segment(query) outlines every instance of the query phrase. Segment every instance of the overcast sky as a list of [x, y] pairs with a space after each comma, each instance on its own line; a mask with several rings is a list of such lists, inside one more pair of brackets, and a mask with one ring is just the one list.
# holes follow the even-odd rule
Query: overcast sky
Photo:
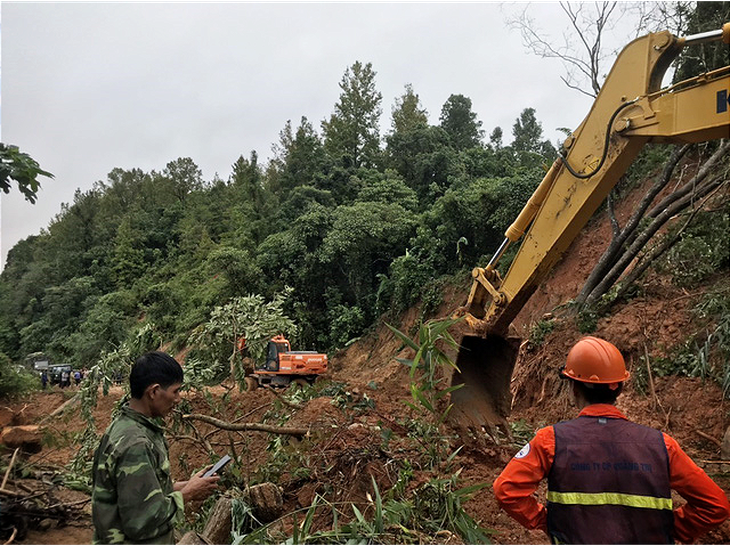
[[[75, 190], [86, 191], [115, 167], [162, 171], [169, 160], [191, 156], [209, 181], [216, 174], [227, 180], [236, 159], [256, 149], [262, 162], [271, 156], [271, 148], [288, 119], [296, 126], [304, 115], [320, 130], [320, 122], [330, 116], [341, 92], [338, 85], [346, 68], [356, 61], [372, 62], [382, 101], [381, 135], [389, 129], [391, 107], [410, 82], [435, 125], [442, 106], [452, 93], [468, 96], [487, 134], [500, 125], [508, 143], [514, 121], [525, 107], [534, 107], [547, 139], [558, 140], [557, 127], [576, 128], [590, 109], [591, 100], [563, 85], [561, 63], [536, 57], [525, 50], [519, 32], [505, 27], [506, 16], [525, 9], [526, 4], [470, 3], [466, 4], [370, 3], [364, 4], [200, 3], [2, 3], [0, 34], [2, 39], [2, 142], [18, 145], [55, 176], [55, 180], [43, 179], [37, 204], [28, 204], [16, 189], [1, 197], [0, 240], [3, 266], [9, 249], [18, 241], [47, 227], [64, 203], [72, 203]], [[556, 2], [529, 5], [530, 13], [546, 31], [558, 34], [568, 23]]]

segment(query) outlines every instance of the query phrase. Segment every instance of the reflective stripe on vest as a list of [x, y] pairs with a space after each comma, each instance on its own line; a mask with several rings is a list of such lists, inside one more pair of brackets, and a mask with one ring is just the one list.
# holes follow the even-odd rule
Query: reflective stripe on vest
[[593, 493], [567, 492], [548, 491], [547, 496], [548, 501], [560, 504], [579, 505], [617, 505], [638, 508], [645, 508], [661, 510], [673, 510], [673, 506], [671, 498], [665, 498], [635, 495], [611, 492]]
[[554, 541], [576, 544], [673, 544], [674, 519], [672, 509], [668, 454], [661, 432], [619, 418], [582, 416], [575, 419], [554, 425], [555, 439], [555, 457], [548, 476], [547, 511], [548, 532]]

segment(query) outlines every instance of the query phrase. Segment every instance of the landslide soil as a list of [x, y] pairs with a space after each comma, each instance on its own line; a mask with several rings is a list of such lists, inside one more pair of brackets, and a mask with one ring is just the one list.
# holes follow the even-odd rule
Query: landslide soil
[[[348, 501], [367, 507], [372, 474], [383, 491], [397, 479], [388, 450], [382, 449], [378, 422], [398, 428], [394, 421], [409, 411], [404, 401], [410, 399], [406, 369], [393, 358], [409, 354], [385, 326], [380, 327], [332, 357], [328, 379], [347, 384], [352, 400], [363, 400], [365, 395], [374, 402], [374, 408], [364, 406], [360, 412], [345, 414], [326, 397], [312, 399], [300, 410], [293, 410], [289, 426], [312, 426], [311, 438], [301, 441], [302, 447], [314, 444], [312, 472], [306, 479], [297, 475], [294, 468], [284, 469], [279, 482], [284, 488], [285, 505], [288, 510], [309, 506], [316, 492], [328, 491], [331, 501]], [[617, 404], [632, 420], [663, 430], [676, 438], [686, 451], [728, 494], [730, 487], [728, 468], [716, 462], [720, 459], [718, 443], [728, 425], [728, 409], [719, 388], [713, 383], [682, 377], [655, 377], [654, 393], [639, 392], [631, 378]], [[628, 369], [636, 376], [645, 364], [639, 359], [647, 353], [653, 358], [664, 356], [694, 328], [690, 310], [703, 288], [687, 291], [676, 288], [668, 280], [653, 273], [640, 296], [618, 307], [610, 316], [599, 320], [595, 334], [613, 341], [627, 358]], [[512, 382], [513, 410], [511, 420], [521, 422], [525, 429], [534, 429], [577, 414], [557, 373], [570, 346], [582, 335], [571, 321], [560, 321], [539, 347], [523, 344]], [[575, 296], [610, 238], [610, 223], [601, 215], [595, 218], [523, 310], [514, 324], [526, 339], [531, 324]], [[471, 438], [455, 437], [452, 447], [465, 446], [455, 460], [464, 484], [492, 483], [519, 445], [474, 443]], [[499, 510], [490, 488], [485, 488], [466, 504], [466, 509], [483, 527], [494, 530], [492, 541], [502, 544], [548, 544], [541, 532], [526, 530]], [[21, 464], [60, 468], [71, 459], [79, 447], [66, 440], [85, 427], [76, 408], [47, 425], [52, 439], [39, 454], [23, 456]], [[240, 392], [216, 386], [209, 391], [212, 400], [220, 402], [217, 418], [256, 422], [277, 403], [277, 396], [268, 391]], [[216, 432], [206, 424], [198, 423], [199, 430], [221, 454], [232, 446], [245, 457], [244, 482], [265, 459], [269, 436], [261, 432], [239, 433]], [[77, 518], [45, 531], [31, 530], [21, 544], [89, 544], [92, 536], [87, 507]], [[175, 479], [184, 479], [190, 472], [211, 462], [201, 444], [190, 437], [179, 437], [170, 441], [170, 455]], [[36, 393], [23, 402], [3, 403], [29, 423], [37, 422], [69, 398], [69, 392]], [[447, 288], [437, 316], [445, 316], [463, 303], [471, 281], [465, 277], [463, 284]], [[101, 396], [95, 413], [98, 430], [106, 428], [112, 410], [122, 393], [117, 387], [106, 397]], [[701, 543], [730, 544], [729, 522], [700, 538]], [[616, 213], [622, 223], [643, 194], [640, 187], [620, 204]], [[187, 395], [188, 411], [211, 412], [209, 402], [201, 395]], [[400, 319], [400, 330], [410, 332], [420, 320], [419, 309], [412, 309]], [[415, 473], [414, 482], [428, 480], [428, 473]], [[439, 543], [453, 542], [453, 536], [433, 538]], [[195, 520], [195, 506], [188, 513], [189, 522]]]

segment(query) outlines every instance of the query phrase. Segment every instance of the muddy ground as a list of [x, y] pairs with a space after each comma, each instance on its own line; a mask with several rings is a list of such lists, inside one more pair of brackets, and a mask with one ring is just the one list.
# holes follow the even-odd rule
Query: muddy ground
[[[308, 475], [304, 476], [294, 468], [282, 468], [277, 480], [282, 487], [287, 511], [309, 506], [316, 493], [326, 493], [332, 501], [349, 501], [368, 508], [372, 474], [383, 491], [397, 480], [395, 461], [417, 457], [413, 441], [383, 445], [382, 426], [398, 430], [397, 421], [411, 412], [404, 402], [410, 400], [407, 369], [393, 358], [409, 353], [384, 325], [332, 357], [327, 381], [347, 384], [348, 409], [343, 410], [331, 395], [312, 399], [300, 409], [292, 410], [288, 425], [312, 428], [311, 436], [291, 446], [314, 445], [307, 458]], [[634, 421], [660, 429], [675, 437], [691, 457], [711, 475], [726, 493], [730, 493], [730, 467], [720, 463], [719, 441], [728, 425], [728, 408], [717, 385], [691, 377], [655, 377], [654, 393], [634, 381], [644, 373], [644, 354], [654, 360], [665, 355], [695, 327], [690, 310], [703, 290], [702, 286], [690, 291], [675, 288], [667, 279], [654, 274], [645, 285], [643, 293], [628, 303], [620, 305], [611, 316], [599, 320], [595, 334], [613, 341], [626, 357], [632, 376], [617, 404]], [[523, 344], [512, 382], [513, 410], [511, 418], [527, 431], [576, 415], [558, 371], [570, 346], [582, 335], [571, 321], [559, 321], [538, 347]], [[611, 236], [608, 220], [598, 217], [577, 241], [514, 323], [526, 339], [530, 325], [575, 296]], [[245, 484], [265, 461], [271, 436], [260, 432], [233, 433], [217, 432], [205, 424], [196, 423], [200, 437], [188, 433], [170, 438], [170, 456], [176, 480], [211, 462], [199, 438], [203, 435], [220, 454], [233, 449], [243, 459], [239, 477]], [[497, 445], [459, 436], [452, 430], [451, 449], [463, 446], [452, 467], [433, 471], [415, 469], [414, 485], [444, 471], [443, 478], [460, 469], [463, 486], [480, 483], [491, 484], [519, 445], [507, 442]], [[209, 399], [200, 394], [187, 394], [187, 411], [207, 412], [223, 419], [256, 422], [281, 402], [269, 391], [240, 392], [220, 386], [209, 389]], [[541, 532], [525, 530], [499, 510], [490, 488], [484, 489], [465, 505], [468, 513], [493, 533], [492, 542], [503, 544], [548, 544]], [[71, 441], [74, 434], [86, 428], [75, 408], [49, 424], [46, 444], [41, 452], [23, 457], [19, 465], [61, 469], [72, 458], [79, 447]], [[69, 520], [53, 524], [48, 530], [30, 529], [22, 544], [68, 544], [91, 543], [88, 503]], [[2, 403], [30, 423], [37, 422], [69, 398], [72, 393], [56, 391], [32, 395], [28, 400]], [[446, 316], [465, 301], [470, 281], [465, 277], [463, 283], [447, 288], [438, 316]], [[123, 389], [116, 387], [108, 397], [100, 397], [95, 414], [98, 431], [104, 429]], [[730, 522], [700, 538], [707, 544], [730, 544]], [[617, 208], [619, 222], [623, 222], [641, 195], [641, 187]], [[411, 331], [419, 320], [419, 309], [413, 309], [400, 318], [401, 331]], [[58, 488], [59, 502], [83, 503], [83, 494]], [[452, 538], [440, 536], [433, 542], [448, 543]], [[188, 521], [195, 522], [195, 510], [190, 510]]]

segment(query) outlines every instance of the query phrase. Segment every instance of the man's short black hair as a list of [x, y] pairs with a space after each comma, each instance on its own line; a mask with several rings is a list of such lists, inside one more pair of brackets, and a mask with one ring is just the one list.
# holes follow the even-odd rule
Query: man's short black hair
[[614, 404], [617, 398], [622, 391], [623, 387], [623, 383], [619, 383], [618, 388], [611, 390], [608, 385], [602, 384], [583, 383], [583, 382], [572, 380], [572, 381], [582, 393], [589, 404]]
[[171, 356], [163, 352], [157, 351], [144, 354], [137, 359], [132, 367], [129, 377], [131, 396], [136, 399], [141, 399], [146, 389], [149, 385], [158, 384], [164, 389], [176, 383], [182, 383], [183, 379], [183, 371], [179, 363]]

